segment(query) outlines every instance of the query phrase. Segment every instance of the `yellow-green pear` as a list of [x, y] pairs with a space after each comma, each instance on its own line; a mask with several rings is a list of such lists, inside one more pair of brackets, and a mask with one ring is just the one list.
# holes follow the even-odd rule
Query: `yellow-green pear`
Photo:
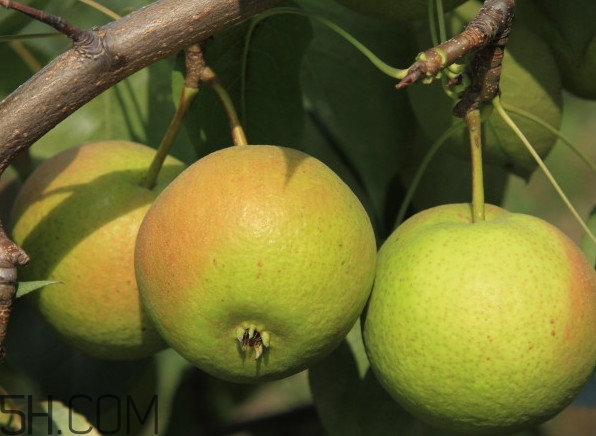
[[16, 198], [12, 213], [12, 237], [31, 257], [29, 265], [19, 270], [19, 281], [48, 280], [61, 282], [31, 293], [26, 296], [65, 342], [92, 356], [105, 359], [136, 359], [150, 355], [167, 346], [156, 331], [142, 309], [135, 279], [133, 257], [136, 234], [146, 211], [161, 190], [185, 168], [184, 164], [171, 157], [166, 160], [154, 189], [143, 188], [139, 185], [154, 156], [156, 150], [137, 143], [116, 140], [93, 142], [65, 150], [42, 163], [28, 178]]
[[404, 408], [423, 421], [437, 428], [459, 434], [505, 435], [540, 423], [554, 416], [573, 400], [592, 373], [596, 362], [596, 273], [577, 246], [557, 228], [536, 217], [507, 211], [496, 206], [486, 205], [486, 220], [473, 222], [470, 204], [447, 204], [422, 211], [401, 224], [380, 248], [377, 274], [363, 325], [364, 342], [371, 365], [379, 381]]
[[376, 240], [368, 215], [359, 200], [344, 182], [322, 162], [298, 150], [270, 145], [231, 146], [209, 154], [193, 164], [162, 192], [145, 216], [137, 237], [135, 260], [137, 280], [145, 307], [159, 331], [171, 347], [194, 365], [215, 377], [234, 382], [249, 382], [278, 379], [301, 371], [336, 348], [357, 320], [369, 296], [376, 266]]

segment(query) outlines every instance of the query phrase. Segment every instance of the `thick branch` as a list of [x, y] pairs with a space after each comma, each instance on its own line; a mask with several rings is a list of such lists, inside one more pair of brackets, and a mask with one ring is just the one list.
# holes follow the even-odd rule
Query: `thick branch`
[[19, 151], [31, 145], [61, 121], [99, 94], [135, 72], [258, 12], [280, 4], [283, 0], [159, 0], [105, 26], [93, 29], [94, 38], [74, 44], [72, 48], [54, 60], [0, 103], [0, 174]]

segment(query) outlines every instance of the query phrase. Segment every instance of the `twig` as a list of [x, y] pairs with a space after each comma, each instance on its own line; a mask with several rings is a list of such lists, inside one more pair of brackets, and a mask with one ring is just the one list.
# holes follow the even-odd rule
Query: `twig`
[[483, 6], [475, 17], [465, 28], [461, 33], [435, 47], [429, 49], [419, 55], [417, 60], [408, 70], [408, 74], [396, 85], [399, 89], [424, 79], [433, 78], [444, 69], [466, 55], [480, 49], [485, 46], [496, 44], [504, 38], [507, 38], [513, 21], [515, 0], [486, 0]]
[[81, 29], [73, 25], [64, 19], [41, 10], [20, 3], [7, 0], [0, 0], [0, 5], [8, 9], [12, 9], [22, 13], [36, 20], [47, 24], [76, 42], [88, 37], [86, 35], [87, 31]]

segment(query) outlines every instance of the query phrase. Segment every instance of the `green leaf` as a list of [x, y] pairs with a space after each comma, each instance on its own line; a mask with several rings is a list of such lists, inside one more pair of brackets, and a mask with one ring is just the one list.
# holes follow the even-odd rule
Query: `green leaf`
[[308, 374], [314, 404], [324, 426], [330, 435], [341, 435], [345, 436], [369, 434], [377, 436], [390, 436], [395, 435], [414, 436], [420, 424], [387, 394], [373, 375], [366, 357], [360, 331], [360, 323], [357, 323], [348, 336], [330, 355], [310, 368]]
[[531, 0], [520, 2], [516, 7], [516, 16], [522, 23], [527, 25], [548, 44], [555, 57], [564, 86], [567, 90], [583, 98], [590, 99], [596, 99], [596, 82], [593, 77], [596, 69], [596, 32], [594, 25], [596, 18], [596, 3], [592, 0], [559, 1], [555, 0]]
[[[308, 105], [309, 116], [316, 121], [317, 126], [351, 173], [348, 178], [345, 172], [340, 173], [341, 178], [357, 180], [366, 198], [361, 197], [363, 203], [371, 205], [369, 212], [377, 227], [383, 222], [386, 206], [386, 194], [391, 182], [402, 167], [405, 150], [411, 146], [415, 123], [406, 93], [395, 90], [396, 80], [386, 76], [342, 37], [320, 23], [314, 22], [315, 37], [306, 55], [303, 71], [302, 80]], [[408, 25], [385, 22], [368, 18], [339, 7], [332, 2], [303, 0], [299, 3], [305, 9], [330, 20], [356, 38], [379, 57], [392, 66], [397, 67], [409, 65], [417, 52], [410, 45], [411, 38]]]
[[8, 95], [29, 78], [48, 60], [47, 56], [36, 47], [20, 41], [14, 41], [10, 43], [6, 42], [0, 42], [0, 59], [2, 59], [2, 68], [0, 72], [0, 100]]
[[42, 288], [49, 285], [61, 283], [57, 281], [29, 281], [27, 282], [18, 282], [17, 287], [16, 298], [19, 298], [29, 293]]
[[[246, 133], [249, 143], [294, 146], [300, 144], [304, 126], [303, 101], [299, 77], [304, 53], [311, 39], [311, 27], [307, 18], [288, 15], [276, 15], [259, 22], [251, 33], [251, 21], [244, 22], [217, 34], [206, 44], [205, 53], [207, 64], [213, 69], [223, 82], [234, 103]], [[197, 154], [201, 156], [218, 149], [232, 145], [229, 124], [221, 105], [214, 92], [203, 84], [185, 124]], [[245, 54], [245, 44], [249, 48]]]
[[[7, 337], [4, 346], [7, 351], [6, 364], [13, 368], [18, 368], [19, 372], [31, 380], [35, 380], [40, 395], [52, 395], [53, 399], [67, 403], [73, 395], [84, 394], [95, 399], [104, 394], [120, 396], [131, 393], [138, 381], [142, 379], [153, 364], [151, 358], [132, 361], [112, 361], [93, 358], [74, 349], [60, 339], [27, 301], [20, 299], [13, 304]], [[75, 402], [78, 411], [91, 419], [98, 403], [94, 402], [84, 401]], [[18, 392], [18, 394], [27, 394], [30, 392]]]

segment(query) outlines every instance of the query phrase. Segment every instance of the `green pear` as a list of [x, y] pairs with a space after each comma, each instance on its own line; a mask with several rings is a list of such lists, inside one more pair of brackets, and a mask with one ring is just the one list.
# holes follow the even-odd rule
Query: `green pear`
[[[341, 4], [355, 11], [374, 18], [398, 21], [425, 19], [428, 17], [429, 4], [429, 0], [378, 0], [374, 1], [368, 0], [336, 0]], [[467, 0], [443, 0], [443, 6], [445, 13], [464, 3]]]
[[28, 178], [16, 198], [12, 213], [12, 237], [31, 257], [29, 265], [19, 270], [19, 281], [48, 280], [62, 282], [31, 293], [26, 296], [64, 341], [92, 356], [107, 359], [135, 359], [147, 356], [167, 347], [142, 309], [135, 279], [133, 257], [136, 234], [146, 211], [162, 189], [186, 166], [172, 157], [166, 160], [155, 188], [151, 190], [140, 187], [140, 181], [152, 160], [156, 150], [139, 144], [125, 141], [100, 141], [86, 144], [63, 151], [42, 163]]
[[324, 163], [298, 150], [268, 145], [232, 146], [212, 153], [193, 164], [163, 191], [148, 211], [139, 230], [135, 251], [136, 276], [143, 303], [159, 331], [171, 347], [195, 366], [216, 377], [233, 382], [251, 382], [279, 379], [299, 372], [331, 352], [343, 339], [357, 320], [369, 296], [375, 272], [377, 247], [374, 233], [367, 212], [350, 188]]
[[447, 204], [422, 211], [404, 222], [383, 244], [379, 251], [377, 274], [363, 324], [363, 338], [371, 366], [381, 385], [409, 412], [431, 426], [456, 433], [504, 435], [536, 425], [554, 416], [573, 400], [592, 373], [596, 362], [596, 272], [576, 245], [557, 228], [536, 217], [510, 212], [496, 206], [486, 205], [486, 220], [473, 222], [470, 204]]

